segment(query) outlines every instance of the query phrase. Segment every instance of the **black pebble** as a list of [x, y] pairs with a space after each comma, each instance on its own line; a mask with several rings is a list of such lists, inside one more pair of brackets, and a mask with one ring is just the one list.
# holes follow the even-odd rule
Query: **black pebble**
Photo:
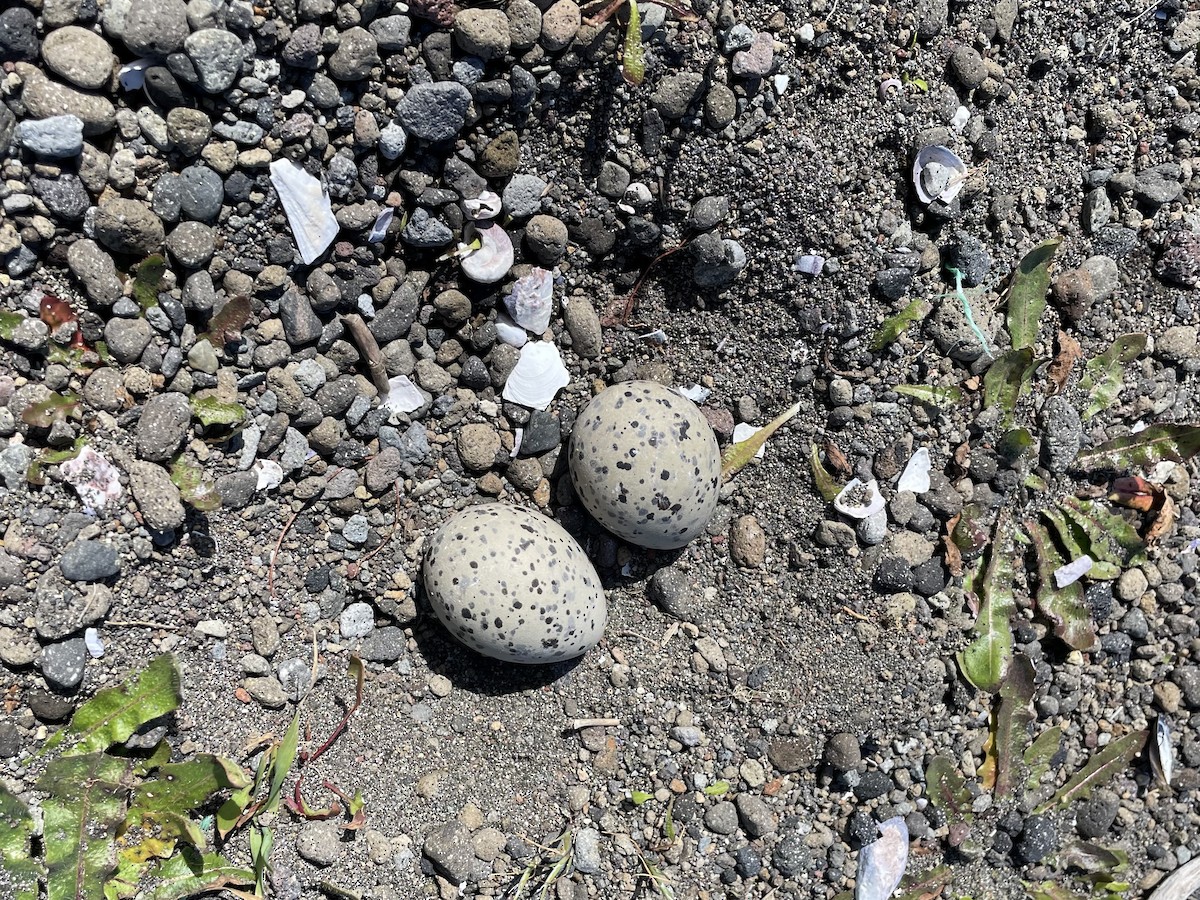
[[155, 66], [145, 70], [144, 77], [144, 91], [151, 104], [165, 111], [190, 105], [183, 91], [173, 75], [165, 67]]

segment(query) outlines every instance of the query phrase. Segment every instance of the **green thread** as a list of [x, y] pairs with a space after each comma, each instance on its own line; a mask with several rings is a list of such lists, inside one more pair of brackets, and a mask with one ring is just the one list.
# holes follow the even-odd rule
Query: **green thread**
[[967, 323], [978, 339], [986, 355], [995, 358], [988, 344], [986, 337], [975, 321], [969, 301], [962, 287], [962, 272], [957, 268], [947, 266], [947, 270], [955, 277], [955, 294], [962, 304]]

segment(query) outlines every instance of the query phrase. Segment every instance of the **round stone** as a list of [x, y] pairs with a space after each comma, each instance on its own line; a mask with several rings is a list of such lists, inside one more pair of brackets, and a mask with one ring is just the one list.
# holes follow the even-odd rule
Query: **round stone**
[[606, 389], [590, 401], [578, 415], [572, 434], [569, 456], [571, 479], [583, 505], [607, 530], [632, 543], [652, 549], [674, 549], [684, 546], [703, 531], [716, 509], [720, 486], [720, 452], [712, 429], [695, 404], [660, 384], [647, 381], [631, 381]]
[[131, 0], [125, 17], [122, 38], [131, 51], [136, 55], [163, 58], [180, 49], [189, 33], [185, 3], [181, 0]]
[[114, 198], [102, 204], [96, 214], [94, 226], [96, 240], [113, 252], [132, 255], [145, 256], [157, 250], [163, 242], [164, 232], [162, 222], [147, 206], [136, 200], [121, 198]]
[[222, 29], [209, 28], [194, 32], [187, 37], [184, 43], [184, 50], [196, 69], [200, 88], [207, 93], [220, 94], [232, 86], [243, 64], [244, 50], [241, 41], [233, 34]]
[[526, 509], [498, 504], [486, 504], [465, 509], [443, 525], [431, 540], [423, 568], [425, 588], [437, 617], [461, 643], [486, 656], [523, 665], [561, 662], [583, 654], [600, 640], [607, 620], [606, 601], [598, 575], [579, 544], [556, 522]]
[[115, 58], [109, 45], [102, 37], [84, 28], [76, 26], [68, 26], [48, 33], [43, 42], [42, 52], [46, 65], [49, 69], [76, 86], [86, 89], [100, 89], [111, 79]]

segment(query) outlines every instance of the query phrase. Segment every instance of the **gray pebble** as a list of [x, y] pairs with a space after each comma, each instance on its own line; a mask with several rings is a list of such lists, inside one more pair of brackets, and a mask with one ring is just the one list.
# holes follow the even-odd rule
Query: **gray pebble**
[[466, 87], [453, 82], [415, 84], [402, 99], [397, 108], [397, 114], [401, 123], [410, 134], [421, 139], [431, 141], [444, 141], [454, 138], [463, 127], [467, 110], [472, 98]]
[[40, 120], [27, 120], [18, 124], [16, 130], [17, 139], [25, 149], [37, 155], [49, 158], [73, 158], [81, 154], [83, 146], [83, 123], [76, 115], [62, 115]]
[[738, 826], [738, 812], [733, 803], [726, 801], [719, 801], [706, 811], [704, 818], [704, 825], [711, 832], [721, 835], [729, 835], [734, 833]]
[[207, 28], [194, 32], [186, 37], [183, 48], [195, 68], [200, 89], [209, 94], [221, 94], [234, 84], [242, 68], [244, 53], [242, 42], [233, 34], [220, 28]]
[[91, 540], [77, 540], [69, 544], [59, 562], [59, 568], [62, 574], [68, 581], [83, 582], [97, 582], [115, 576], [120, 570], [117, 550], [110, 545]]
[[296, 840], [296, 851], [301, 858], [318, 867], [328, 867], [338, 860], [341, 849], [341, 830], [337, 822], [331, 821], [309, 821], [302, 825]]
[[138, 420], [136, 431], [137, 452], [141, 458], [156, 462], [166, 462], [174, 455], [188, 435], [191, 418], [191, 409], [187, 397], [178, 393], [168, 393], [155, 396], [146, 403]]
[[479, 881], [488, 871], [475, 856], [470, 831], [459, 821], [449, 821], [433, 828], [425, 839], [422, 849], [425, 856], [438, 872], [455, 885]]
[[50, 644], [42, 648], [40, 665], [43, 677], [52, 689], [62, 692], [70, 692], [75, 690], [83, 680], [87, 655], [86, 645], [83, 637], [76, 637], [61, 642]]

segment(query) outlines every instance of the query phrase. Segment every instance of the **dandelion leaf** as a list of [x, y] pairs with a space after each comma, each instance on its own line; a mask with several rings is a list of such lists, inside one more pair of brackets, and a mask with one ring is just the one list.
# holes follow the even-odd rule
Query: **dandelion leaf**
[[1130, 333], [1118, 337], [1103, 353], [1087, 362], [1080, 386], [1081, 392], [1089, 398], [1081, 417], [1086, 421], [1108, 408], [1116, 401], [1122, 388], [1125, 366], [1144, 352], [1147, 342], [1147, 335], [1142, 333]]
[[914, 323], [920, 321], [927, 315], [931, 308], [930, 304], [924, 300], [917, 299], [910, 302], [905, 308], [895, 315], [885, 320], [873, 336], [869, 346], [869, 350], [876, 351], [882, 350], [894, 342]]
[[31, 845], [34, 823], [29, 811], [17, 797], [0, 784], [0, 889], [4, 896], [19, 900], [38, 900], [39, 880], [45, 876], [45, 871], [40, 861], [33, 859], [31, 855]]
[[1086, 602], [1081, 584], [1077, 581], [1063, 587], [1058, 587], [1053, 574], [1065, 561], [1054, 545], [1046, 528], [1034, 522], [1026, 522], [1026, 529], [1032, 540], [1037, 560], [1039, 585], [1036, 597], [1037, 610], [1053, 624], [1055, 634], [1073, 649], [1088, 650], [1095, 646], [1096, 636], [1090, 610]]
[[1039, 813], [1056, 808], [1064, 808], [1076, 800], [1085, 799], [1095, 789], [1109, 782], [1124, 770], [1145, 745], [1148, 735], [1147, 730], [1140, 730], [1115, 739], [1090, 757], [1084, 767], [1059, 789], [1051, 800], [1038, 809]]
[[797, 403], [790, 407], [746, 440], [731, 445], [724, 453], [722, 459], [722, 480], [727, 481], [748, 464], [752, 460], [770, 436], [799, 412], [801, 404]]
[[1104, 470], [1125, 471], [1142, 466], [1150, 466], [1165, 460], [1183, 463], [1200, 451], [1200, 425], [1180, 423], [1153, 425], [1143, 430], [1107, 441], [1095, 447], [1081, 450], [1074, 460], [1075, 466], [1083, 471]]

